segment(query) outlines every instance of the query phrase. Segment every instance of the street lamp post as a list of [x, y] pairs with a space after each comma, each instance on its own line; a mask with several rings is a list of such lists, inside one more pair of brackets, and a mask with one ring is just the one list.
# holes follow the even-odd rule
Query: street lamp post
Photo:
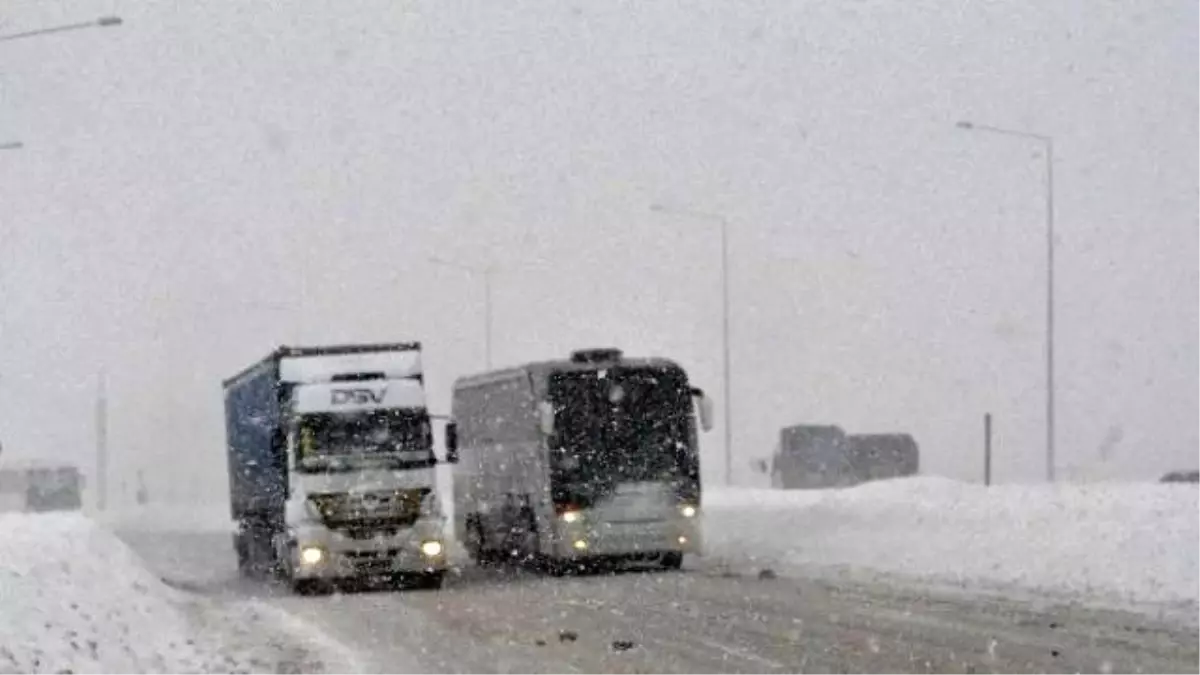
[[484, 322], [485, 344], [485, 367], [489, 369], [492, 367], [492, 344], [493, 324], [492, 301], [492, 277], [498, 269], [493, 266], [478, 267], [431, 257], [429, 261], [435, 264], [460, 270], [472, 275], [482, 276], [484, 288], [484, 305], [485, 315]]
[[1053, 140], [1050, 136], [1024, 131], [978, 124], [968, 121], [960, 121], [956, 126], [961, 129], [989, 133], [1035, 141], [1044, 145], [1045, 175], [1046, 262], [1046, 327], [1045, 350], [1046, 406], [1046, 475], [1049, 482], [1055, 482], [1055, 360], [1055, 266], [1054, 243], [1055, 234], [1054, 205], [1054, 163]]
[[0, 41], [7, 41], [69, 31], [98, 27], [109, 27], [122, 25], [123, 21], [119, 16], [107, 16], [89, 21], [75, 23], [52, 27], [39, 29], [4, 35], [0, 35]]
[[[122, 25], [123, 21], [119, 16], [105, 16], [90, 21], [80, 22], [58, 26], [27, 31], [17, 33], [0, 35], [0, 41], [7, 41], [69, 31], [98, 27], [109, 27]], [[17, 150], [24, 147], [23, 143], [15, 141], [0, 143], [0, 150]]]
[[101, 367], [97, 374], [97, 384], [95, 402], [95, 447], [96, 479], [97, 487], [96, 504], [97, 510], [102, 512], [107, 509], [108, 486], [108, 421], [107, 373], [105, 368]]
[[724, 475], [726, 487], [733, 485], [732, 470], [732, 426], [730, 344], [730, 315], [728, 269], [728, 219], [722, 215], [681, 208], [669, 208], [660, 204], [652, 204], [650, 209], [655, 212], [693, 218], [718, 223], [720, 231], [721, 249], [722, 319], [722, 345], [724, 404], [724, 451], [725, 459]]

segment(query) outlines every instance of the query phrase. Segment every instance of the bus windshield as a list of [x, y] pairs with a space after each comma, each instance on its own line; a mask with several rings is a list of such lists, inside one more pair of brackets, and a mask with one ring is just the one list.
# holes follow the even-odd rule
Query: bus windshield
[[555, 433], [552, 439], [555, 501], [585, 507], [606, 496], [621, 482], [688, 482], [698, 470], [693, 440], [692, 401], [685, 375], [677, 369], [659, 368], [618, 368], [564, 371], [553, 374], [550, 379], [550, 399], [555, 409]]

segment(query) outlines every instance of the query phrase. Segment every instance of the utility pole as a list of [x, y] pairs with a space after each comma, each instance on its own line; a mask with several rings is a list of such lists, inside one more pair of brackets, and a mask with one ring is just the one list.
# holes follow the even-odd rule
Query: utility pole
[[984, 417], [984, 480], [985, 486], [991, 486], [992, 462], [992, 417], [991, 413], [986, 413]]
[[107, 375], [103, 366], [98, 373], [95, 406], [96, 480], [97, 487], [96, 504], [98, 511], [103, 511], [107, 508], [108, 464], [107, 430], [108, 424]]
[[483, 279], [484, 303], [484, 333], [485, 367], [490, 370], [492, 366], [493, 317], [492, 300], [492, 282], [494, 274], [498, 271], [493, 265], [483, 266], [473, 266], [433, 257], [428, 260], [433, 264], [457, 269], [471, 275], [477, 275]]

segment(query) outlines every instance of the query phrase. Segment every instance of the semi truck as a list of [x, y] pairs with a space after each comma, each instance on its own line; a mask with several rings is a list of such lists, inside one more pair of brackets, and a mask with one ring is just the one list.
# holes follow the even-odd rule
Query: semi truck
[[297, 593], [325, 589], [341, 579], [380, 577], [440, 588], [447, 566], [444, 516], [436, 488], [433, 437], [425, 395], [420, 342], [279, 348], [223, 383], [231, 514], [235, 527], [233, 542], [239, 570], [249, 577], [282, 576]]
[[72, 464], [33, 460], [17, 461], [0, 462], [0, 512], [24, 512], [28, 513], [58, 511], [77, 511], [82, 509], [83, 476], [77, 467]]
[[776, 489], [817, 489], [847, 487], [875, 480], [914, 476], [919, 470], [919, 447], [911, 434], [847, 434], [837, 425], [794, 425], [781, 430], [779, 444], [769, 466], [764, 462], [760, 464], [760, 470], [770, 474], [772, 487]]
[[685, 554], [701, 549], [701, 502], [700, 457], [697, 428], [712, 429], [712, 407], [703, 391], [690, 385], [686, 371], [676, 363], [662, 358], [626, 358], [619, 349], [576, 350], [568, 359], [532, 363], [461, 378], [454, 383], [447, 443], [458, 454], [454, 470], [454, 532], [471, 557], [482, 563], [510, 560], [538, 562], [559, 574], [604, 559], [641, 559], [671, 569], [680, 568]]

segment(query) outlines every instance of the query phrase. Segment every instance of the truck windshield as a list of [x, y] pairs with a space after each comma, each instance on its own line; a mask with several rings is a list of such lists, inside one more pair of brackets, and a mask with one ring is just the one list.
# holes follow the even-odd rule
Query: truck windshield
[[306, 414], [300, 419], [297, 467], [305, 471], [318, 471], [359, 470], [363, 468], [401, 469], [433, 465], [432, 436], [428, 414], [425, 410], [391, 409], [370, 411]]
[[687, 484], [698, 471], [698, 462], [692, 443], [691, 396], [685, 374], [677, 369], [659, 368], [611, 368], [606, 370], [565, 371], [551, 375], [549, 395], [555, 409], [555, 434], [552, 440], [555, 501], [585, 508], [606, 496], [619, 484], [626, 482], [665, 481]]

